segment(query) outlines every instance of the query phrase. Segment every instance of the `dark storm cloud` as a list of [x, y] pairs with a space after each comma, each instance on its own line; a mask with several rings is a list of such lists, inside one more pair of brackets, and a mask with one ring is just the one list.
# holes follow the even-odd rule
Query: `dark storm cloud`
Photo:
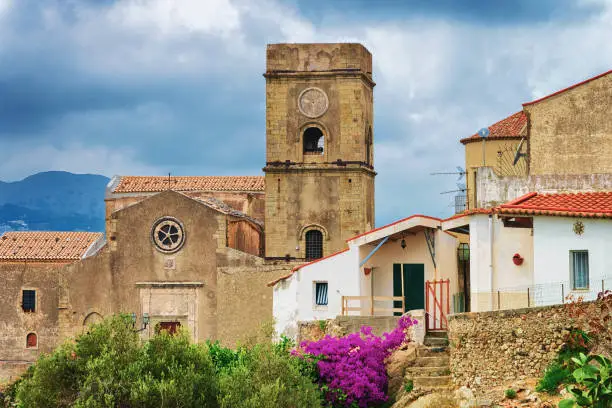
[[417, 16], [422, 17], [443, 18], [451, 20], [468, 22], [472, 24], [485, 25], [532, 24], [554, 20], [571, 21], [578, 21], [590, 18], [603, 10], [599, 4], [579, 5], [573, 0], [336, 0], [332, 1], [322, 0], [294, 0], [302, 13], [315, 21], [324, 21], [329, 14], [340, 14], [346, 18], [361, 20], [381, 19], [386, 20], [412, 18]]

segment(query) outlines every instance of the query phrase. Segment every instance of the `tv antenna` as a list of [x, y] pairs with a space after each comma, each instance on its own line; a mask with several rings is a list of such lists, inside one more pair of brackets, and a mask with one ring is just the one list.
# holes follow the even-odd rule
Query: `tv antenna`
[[462, 179], [466, 174], [466, 172], [462, 167], [458, 166], [456, 168], [457, 171], [455, 172], [438, 172], [430, 173], [430, 175], [458, 175], [458, 181]]
[[513, 166], [516, 166], [521, 157], [526, 157], [527, 155], [527, 153], [523, 153], [521, 152], [523, 144], [525, 140], [525, 138], [523, 137], [520, 142], [516, 150], [513, 162]]
[[439, 193], [442, 194], [447, 194], [451, 193], [462, 192], [462, 193], [466, 192], [467, 188], [465, 183], [457, 183], [457, 189], [455, 190], [446, 191]]

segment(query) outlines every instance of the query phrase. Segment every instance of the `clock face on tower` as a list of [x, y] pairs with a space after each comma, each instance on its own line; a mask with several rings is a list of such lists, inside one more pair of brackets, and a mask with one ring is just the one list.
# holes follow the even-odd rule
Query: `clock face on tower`
[[318, 88], [313, 87], [305, 89], [301, 92], [298, 98], [298, 107], [301, 113], [310, 118], [315, 118], [324, 114], [328, 108], [328, 98], [324, 91]]

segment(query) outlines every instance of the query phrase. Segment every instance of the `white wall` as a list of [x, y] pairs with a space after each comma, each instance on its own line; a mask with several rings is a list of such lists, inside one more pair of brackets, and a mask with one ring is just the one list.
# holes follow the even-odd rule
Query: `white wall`
[[294, 275], [277, 283], [273, 289], [273, 314], [274, 318], [276, 335], [280, 336], [281, 334], [294, 339], [297, 337], [297, 332], [298, 310], [297, 305], [298, 295], [297, 297], [298, 283], [297, 277], [294, 273]]
[[[472, 216], [470, 220], [470, 269], [471, 311], [481, 311], [527, 307], [527, 288], [533, 284], [533, 240], [531, 228], [519, 228], [505, 227], [500, 219], [496, 215], [478, 214]], [[512, 258], [516, 252], [524, 259], [522, 266], [514, 265]], [[489, 227], [491, 221], [492, 238]]]
[[[277, 335], [283, 334], [294, 339], [297, 334], [297, 322], [328, 319], [333, 318], [341, 314], [341, 299], [343, 295], [360, 296], [360, 285], [358, 273], [359, 266], [358, 248], [353, 249], [302, 267], [291, 277], [275, 285], [273, 293], [273, 310]], [[314, 290], [315, 282], [328, 282], [328, 306], [315, 306], [315, 295]]]
[[[546, 216], [535, 216], [534, 221], [534, 283], [536, 287], [535, 298], [538, 304], [545, 304], [560, 303], [562, 297], [561, 292], [561, 283], [564, 283], [564, 295], [570, 293], [570, 250], [588, 250], [590, 287], [590, 291], [574, 291], [576, 295], [590, 299], [594, 298], [601, 289], [603, 278], [606, 289], [612, 289], [612, 219], [586, 219]], [[574, 233], [573, 226], [576, 221], [581, 221], [584, 225], [584, 232], [581, 236]]]

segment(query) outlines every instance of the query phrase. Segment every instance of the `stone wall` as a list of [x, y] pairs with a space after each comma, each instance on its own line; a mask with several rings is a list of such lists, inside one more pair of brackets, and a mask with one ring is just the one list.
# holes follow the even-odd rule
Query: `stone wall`
[[[525, 309], [451, 315], [449, 319], [449, 338], [451, 349], [451, 372], [456, 386], [467, 386], [478, 391], [510, 381], [541, 377], [545, 369], [556, 356], [559, 349], [563, 344], [565, 335], [578, 324], [569, 316], [567, 306], [558, 305]], [[597, 302], [584, 303], [594, 313], [599, 313]]]
[[525, 177], [514, 176], [498, 177], [492, 167], [482, 167], [477, 169], [476, 182], [476, 208], [490, 208], [515, 199], [530, 192], [549, 193], [570, 193], [590, 191], [607, 191], [612, 190], [612, 174], [606, 174], [570, 175], [566, 174], [532, 175]]
[[[393, 331], [397, 326], [400, 316], [337, 316], [336, 318], [316, 321], [306, 321], [298, 323], [298, 333], [297, 340], [298, 344], [304, 341], [315, 341], [321, 339], [326, 335], [337, 336], [343, 336], [347, 334], [360, 332], [361, 327], [366, 326], [372, 327], [372, 333], [378, 336]], [[408, 312], [412, 317], [418, 321], [418, 324], [408, 329], [407, 335], [409, 340], [422, 345], [425, 332], [424, 310], [416, 310]]]
[[612, 107], [612, 75], [608, 74], [538, 102], [524, 105], [524, 109], [529, 118], [529, 158], [530, 174], [535, 175], [558, 174], [579, 174], [612, 173], [612, 115], [610, 115]]

